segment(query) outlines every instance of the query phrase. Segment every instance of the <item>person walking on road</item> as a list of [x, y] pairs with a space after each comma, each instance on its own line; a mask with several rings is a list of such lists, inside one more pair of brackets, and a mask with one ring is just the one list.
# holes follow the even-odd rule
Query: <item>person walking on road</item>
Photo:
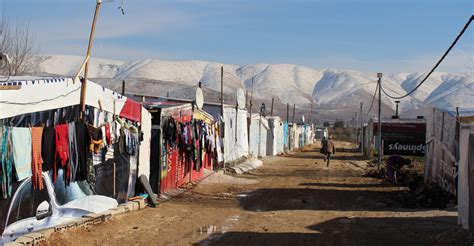
[[324, 154], [324, 162], [326, 162], [328, 168], [330, 162], [331, 154], [335, 155], [335, 147], [333, 141], [331, 140], [332, 138], [330, 135], [327, 140], [325, 137], [324, 137], [321, 142], [321, 153]]

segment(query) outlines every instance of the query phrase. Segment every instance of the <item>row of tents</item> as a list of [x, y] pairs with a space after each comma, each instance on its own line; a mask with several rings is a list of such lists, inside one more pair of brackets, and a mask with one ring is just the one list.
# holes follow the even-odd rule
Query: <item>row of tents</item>
[[[0, 231], [2, 235], [0, 244], [11, 241], [25, 233], [55, 226], [88, 213], [110, 208], [144, 192], [143, 180], [147, 180], [154, 194], [165, 193], [205, 177], [214, 171], [236, 165], [248, 159], [276, 155], [302, 147], [313, 142], [315, 127], [304, 124], [290, 124], [275, 116], [268, 117], [260, 114], [249, 115], [246, 109], [235, 106], [206, 103], [199, 105], [194, 101], [152, 98], [139, 100], [133, 95], [125, 96], [90, 81], [85, 91], [84, 116], [79, 104], [81, 97], [81, 82], [68, 78], [13, 78], [6, 82], [0, 82], [0, 157], [0, 179], [4, 188], [4, 180], [10, 180], [11, 193], [0, 189]], [[34, 165], [28, 171], [32, 174], [28, 178], [18, 176], [20, 158], [13, 156], [9, 163], [3, 156], [7, 152], [35, 152], [35, 146], [42, 154], [49, 151], [64, 154], [58, 150], [65, 147], [70, 151], [61, 159], [68, 161], [60, 163], [54, 158], [51, 169], [44, 168], [38, 179], [38, 167]], [[16, 141], [32, 140], [32, 136], [21, 136], [25, 139], [12, 138], [7, 132], [16, 131], [31, 132], [33, 128], [44, 129], [43, 143], [49, 126], [56, 135], [56, 145], [38, 145], [37, 141], [26, 151]], [[88, 172], [87, 177], [70, 180], [71, 171], [82, 168]], [[65, 141], [60, 129], [68, 125], [69, 140]], [[41, 189], [32, 184], [42, 177], [45, 188]], [[85, 125], [90, 133], [83, 135], [78, 125]], [[88, 160], [77, 160], [77, 153], [82, 151]], [[84, 141], [91, 144], [84, 147]]]

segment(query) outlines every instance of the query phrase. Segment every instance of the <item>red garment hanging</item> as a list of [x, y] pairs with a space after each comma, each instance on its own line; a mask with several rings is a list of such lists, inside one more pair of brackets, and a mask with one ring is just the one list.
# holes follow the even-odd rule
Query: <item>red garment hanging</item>
[[55, 160], [54, 169], [53, 182], [56, 182], [58, 169], [63, 167], [64, 171], [65, 179], [69, 181], [69, 176], [68, 153], [68, 125], [66, 124], [62, 124], [64, 125], [59, 125], [55, 126], [56, 148]]

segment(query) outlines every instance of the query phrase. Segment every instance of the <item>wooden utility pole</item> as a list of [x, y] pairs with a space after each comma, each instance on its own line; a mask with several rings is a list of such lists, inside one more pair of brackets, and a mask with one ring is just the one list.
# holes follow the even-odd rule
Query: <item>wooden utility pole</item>
[[253, 97], [254, 89], [254, 78], [252, 77], [251, 89], [250, 104], [250, 111], [249, 109], [250, 116], [250, 120], [252, 116]]
[[253, 102], [254, 84], [254, 79], [252, 76], [251, 88], [250, 103], [249, 108], [250, 106], [249, 110], [248, 127], [248, 139], [250, 145], [251, 138], [250, 134], [250, 130], [252, 122], [252, 112]]
[[291, 146], [290, 141], [291, 139], [290, 135], [289, 120], [289, 103], [287, 103], [287, 114], [286, 118], [288, 127], [288, 140], [287, 138], [288, 149], [286, 150], [290, 151], [291, 150]]
[[274, 99], [272, 96], [271, 110], [271, 116], [273, 116], [273, 111], [274, 103]]
[[246, 90], [245, 100], [246, 98], [245, 107], [247, 110], [248, 108], [248, 90]]
[[120, 94], [125, 95], [126, 85], [126, 83], [124, 79], [122, 82], [122, 93]]
[[294, 104], [293, 110], [293, 114], [292, 121], [294, 125], [295, 123], [295, 109], [296, 105], [295, 107], [296, 104]]
[[381, 93], [382, 81], [381, 79], [383, 75], [382, 73], [377, 73], [378, 80], [379, 86], [378, 85], [379, 90], [378, 95], [379, 93], [378, 112], [378, 140], [379, 144], [378, 153], [378, 159], [377, 166], [379, 170], [381, 165], [382, 159], [382, 136], [381, 126], [382, 128], [381, 119], [381, 105], [382, 107], [381, 98]]
[[88, 72], [89, 66], [89, 59], [92, 47], [92, 45], [94, 37], [95, 28], [102, 0], [97, 0], [94, 17], [91, 28], [90, 36], [86, 56], [87, 61], [85, 65], [84, 74], [84, 76], [81, 87], [80, 105], [81, 115], [80, 113], [81, 118], [84, 118], [85, 110], [85, 102], [87, 87]]
[[223, 119], [224, 117], [224, 94], [223, 96], [224, 80], [223, 82], [224, 69], [222, 65], [221, 68], [221, 91], [220, 95], [221, 107], [221, 113]]
[[354, 113], [353, 121], [353, 125], [352, 129], [353, 127], [354, 137], [354, 143], [358, 142], [357, 141], [356, 138], [357, 140], [357, 131], [356, 126], [357, 112]]

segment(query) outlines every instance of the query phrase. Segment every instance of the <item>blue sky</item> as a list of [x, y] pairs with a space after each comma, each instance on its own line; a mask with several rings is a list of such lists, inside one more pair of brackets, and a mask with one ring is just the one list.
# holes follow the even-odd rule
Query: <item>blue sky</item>
[[[315, 68], [334, 68], [394, 72], [398, 71], [423, 72], [429, 69], [445, 50], [474, 11], [473, 0], [345, 0], [146, 0], [125, 0], [125, 16], [118, 10], [121, 0], [104, 0], [100, 14], [93, 51], [93, 56], [123, 60], [133, 60], [151, 58], [170, 60], [207, 60], [241, 65], [255, 63], [284, 63], [299, 64]], [[62, 54], [81, 55], [85, 53], [95, 0], [0, 0], [8, 17], [15, 21], [30, 22], [31, 28], [39, 43], [39, 52], [45, 54]], [[439, 70], [445, 71], [465, 72], [474, 66], [473, 48], [473, 25]]]

